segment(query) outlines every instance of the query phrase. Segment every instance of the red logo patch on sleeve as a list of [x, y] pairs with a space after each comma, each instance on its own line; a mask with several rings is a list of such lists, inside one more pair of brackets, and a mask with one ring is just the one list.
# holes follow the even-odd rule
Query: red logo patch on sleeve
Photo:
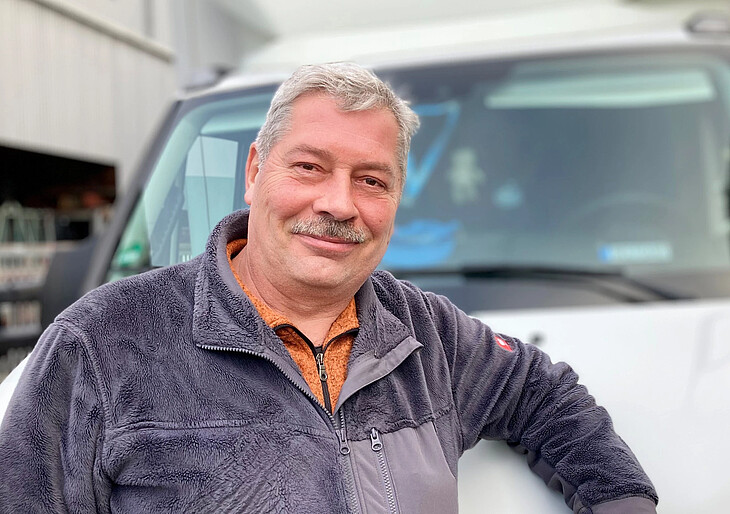
[[495, 340], [498, 345], [505, 350], [512, 352], [513, 350], [509, 344], [501, 337], [499, 335], [495, 335]]

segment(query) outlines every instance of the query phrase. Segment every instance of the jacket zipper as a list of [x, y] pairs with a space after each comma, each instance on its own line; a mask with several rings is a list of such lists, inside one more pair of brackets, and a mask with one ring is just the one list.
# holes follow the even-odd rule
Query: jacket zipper
[[322, 389], [325, 406], [328, 412], [332, 412], [331, 400], [327, 381], [328, 377], [325, 366], [324, 359], [324, 350], [320, 347], [314, 347], [313, 350], [315, 354], [315, 358]]
[[371, 449], [376, 453], [381, 474], [385, 490], [386, 497], [388, 504], [389, 512], [392, 514], [397, 514], [398, 512], [397, 504], [391, 475], [380, 434], [376, 428], [372, 428], [370, 436], [371, 442]]
[[341, 408], [339, 411], [340, 426], [340, 430], [338, 434], [340, 439], [340, 453], [343, 455], [348, 457], [344, 467], [345, 467], [345, 488], [348, 493], [348, 498], [349, 510], [353, 513], [360, 513], [361, 511], [359, 504], [354, 476], [352, 457], [349, 456], [351, 451], [347, 441], [344, 413]]
[[321, 384], [326, 409], [330, 412], [332, 411], [331, 397], [328, 386], [328, 375], [325, 368], [324, 357], [325, 352], [331, 343], [340, 337], [358, 332], [358, 328], [348, 330], [334, 337], [321, 346], [314, 346], [308, 338], [295, 327], [290, 326], [299, 333], [300, 337], [309, 345], [313, 352], [316, 360], [317, 368]]
[[340, 337], [349, 334], [356, 334], [360, 329], [356, 328], [348, 330], [334, 337], [321, 346], [316, 346], [296, 327], [290, 324], [281, 324], [273, 328], [275, 331], [285, 327], [294, 330], [298, 335], [310, 348], [314, 355], [323, 393], [324, 405], [328, 413], [332, 413], [332, 404], [327, 381], [328, 377], [324, 362], [324, 353], [331, 343]]
[[[338, 438], [340, 454], [347, 459], [345, 466], [345, 486], [349, 510], [354, 514], [361, 513], [359, 505], [350, 455], [351, 450], [347, 440], [345, 424], [344, 412], [340, 409], [339, 424], [331, 412], [325, 408], [325, 412], [330, 420], [336, 434]], [[208, 350], [248, 354], [266, 360], [272, 364], [298, 389], [303, 393], [317, 405], [324, 408], [314, 394], [307, 388], [300, 387], [288, 373], [277, 363], [272, 359], [261, 353], [239, 348], [228, 348], [201, 344], [197, 346]]]

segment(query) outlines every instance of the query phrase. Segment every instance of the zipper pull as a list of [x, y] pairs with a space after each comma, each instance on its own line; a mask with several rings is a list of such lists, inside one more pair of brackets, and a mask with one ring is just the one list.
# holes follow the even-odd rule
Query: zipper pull
[[380, 451], [383, 447], [379, 432], [374, 428], [372, 428], [370, 436], [371, 442], [371, 449], [376, 452]]
[[345, 429], [343, 428], [341, 429], [336, 429], [336, 433], [337, 433], [340, 445], [339, 451], [343, 455], [347, 455], [351, 452], [346, 436]]
[[328, 377], [325, 367], [324, 360], [324, 353], [320, 351], [320, 352], [316, 354], [316, 362], [320, 380], [323, 382], [327, 381]]
[[344, 414], [343, 410], [340, 409], [339, 413], [340, 421], [340, 428], [335, 430], [338, 436], [340, 445], [340, 453], [343, 455], [348, 455], [351, 451], [347, 440], [346, 433], [346, 428]]

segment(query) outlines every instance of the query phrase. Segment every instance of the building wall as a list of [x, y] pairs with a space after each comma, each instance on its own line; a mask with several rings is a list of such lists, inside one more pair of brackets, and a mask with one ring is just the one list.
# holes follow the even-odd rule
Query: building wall
[[[0, 5], [0, 140], [1, 145], [114, 165], [117, 170], [117, 189], [123, 191], [128, 182], [145, 143], [173, 98], [176, 86], [173, 53], [170, 47], [172, 38], [170, 0], [127, 0], [120, 2], [104, 0], [1, 0]], [[3, 170], [10, 173], [27, 172], [31, 170]]]
[[[64, 0], [64, 4], [71, 4], [86, 14], [98, 19], [105, 20], [117, 26], [121, 26], [138, 35], [147, 37], [168, 46], [173, 44], [170, 23], [170, 5], [169, 1], [160, 2], [159, 0]], [[40, 2], [48, 4], [56, 4], [60, 2]]]
[[239, 11], [248, 12], [255, 8], [256, 2], [242, 2], [238, 0], [230, 0], [234, 3], [217, 0], [176, 0], [173, 18], [178, 78], [178, 82], [183, 89], [194, 89], [216, 81], [221, 73], [238, 68], [244, 54], [262, 46], [272, 40], [273, 36], [260, 27], [259, 19], [255, 18], [252, 22], [242, 17]]

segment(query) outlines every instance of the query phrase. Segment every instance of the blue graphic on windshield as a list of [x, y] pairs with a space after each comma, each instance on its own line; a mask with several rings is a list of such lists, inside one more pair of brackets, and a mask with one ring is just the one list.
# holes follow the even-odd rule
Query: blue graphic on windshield
[[452, 255], [456, 246], [456, 234], [461, 226], [460, 221], [454, 220], [446, 222], [435, 220], [418, 219], [403, 225], [396, 225], [388, 250], [381, 263], [386, 267], [403, 268], [420, 268], [442, 263]]
[[421, 119], [429, 117], [445, 117], [444, 125], [430, 144], [420, 161], [416, 161], [413, 152], [409, 153], [407, 166], [408, 174], [401, 201], [403, 205], [410, 206], [420, 194], [435, 170], [457, 125], [460, 113], [460, 104], [455, 101], [448, 101], [443, 103], [418, 105], [413, 108]]

